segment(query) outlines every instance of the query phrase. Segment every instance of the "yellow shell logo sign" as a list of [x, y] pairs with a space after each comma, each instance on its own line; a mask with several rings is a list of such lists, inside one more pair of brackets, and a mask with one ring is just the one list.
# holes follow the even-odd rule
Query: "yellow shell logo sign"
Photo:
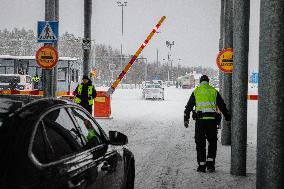
[[233, 58], [234, 54], [233, 53], [233, 49], [229, 48], [228, 48], [226, 49], [225, 49], [220, 52], [219, 53], [216, 60], [217, 65], [222, 72], [227, 73], [232, 73], [233, 69]]

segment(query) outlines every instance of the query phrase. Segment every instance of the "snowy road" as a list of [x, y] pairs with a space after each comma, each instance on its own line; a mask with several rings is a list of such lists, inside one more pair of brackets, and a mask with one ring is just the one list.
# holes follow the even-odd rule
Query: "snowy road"
[[165, 88], [165, 101], [142, 100], [142, 89], [117, 89], [114, 94], [112, 100], [112, 113], [113, 119], [108, 120], [100, 119], [98, 121], [106, 131], [112, 130], [116, 130], [124, 133], [128, 136], [129, 142], [128, 146], [135, 155], [136, 163], [136, 172], [135, 189], [166, 189], [209, 188], [255, 188], [255, 172], [256, 114], [257, 110], [256, 101], [249, 101], [248, 115], [249, 119], [248, 124], [248, 169], [247, 167], [248, 177], [238, 177], [230, 175], [230, 147], [218, 144], [218, 149], [216, 163], [216, 173], [200, 173], [196, 172], [196, 156], [194, 138], [194, 121], [190, 120], [190, 127], [186, 130], [183, 125], [183, 115], [184, 107], [192, 91], [188, 89]]

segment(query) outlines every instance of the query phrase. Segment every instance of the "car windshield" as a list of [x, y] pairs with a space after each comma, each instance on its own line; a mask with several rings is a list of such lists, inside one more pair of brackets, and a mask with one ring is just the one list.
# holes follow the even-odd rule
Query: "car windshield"
[[161, 88], [161, 86], [159, 85], [154, 84], [152, 85], [146, 85], [145, 89], [146, 88]]
[[13, 101], [9, 99], [4, 98], [0, 98], [0, 127], [2, 126], [5, 119], [6, 117], [7, 119], [8, 115], [14, 111], [22, 106], [22, 102], [20, 101]]
[[14, 82], [19, 83], [20, 81], [20, 77], [18, 76], [9, 76], [1, 75], [0, 78], [0, 83], [9, 83]]

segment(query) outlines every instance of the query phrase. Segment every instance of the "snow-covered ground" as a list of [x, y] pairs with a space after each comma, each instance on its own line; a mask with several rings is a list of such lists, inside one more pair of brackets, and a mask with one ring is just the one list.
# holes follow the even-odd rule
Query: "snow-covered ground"
[[[126, 134], [129, 140], [128, 146], [135, 155], [136, 163], [136, 172], [135, 189], [162, 189], [219, 188], [255, 188], [256, 170], [256, 134], [257, 112], [257, 101], [248, 101], [248, 135], [247, 158], [247, 177], [234, 176], [230, 175], [230, 146], [222, 146], [219, 141], [218, 147], [215, 173], [200, 173], [196, 172], [196, 155], [194, 137], [194, 121], [190, 120], [190, 127], [186, 129], [183, 125], [183, 114], [184, 108], [193, 89], [187, 89], [165, 88], [165, 101], [142, 100], [142, 89], [117, 89], [113, 94], [111, 103], [112, 113], [112, 119], [97, 119], [105, 131], [116, 130]], [[255, 89], [249, 89], [249, 94], [255, 93]]]

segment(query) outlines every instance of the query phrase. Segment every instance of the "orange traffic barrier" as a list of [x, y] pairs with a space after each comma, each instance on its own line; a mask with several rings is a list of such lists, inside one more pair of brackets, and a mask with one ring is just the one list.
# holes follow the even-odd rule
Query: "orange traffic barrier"
[[94, 117], [97, 118], [110, 118], [111, 114], [111, 106], [110, 104], [111, 100], [110, 96], [107, 96], [105, 91], [97, 91], [97, 95], [94, 101]]
[[[13, 94], [28, 95], [36, 95], [43, 96], [43, 93], [45, 93], [41, 90], [24, 91], [20, 90], [0, 90], [0, 94], [9, 95]], [[56, 92], [56, 96], [72, 96], [73, 94], [71, 92], [61, 91], [60, 92]]]

